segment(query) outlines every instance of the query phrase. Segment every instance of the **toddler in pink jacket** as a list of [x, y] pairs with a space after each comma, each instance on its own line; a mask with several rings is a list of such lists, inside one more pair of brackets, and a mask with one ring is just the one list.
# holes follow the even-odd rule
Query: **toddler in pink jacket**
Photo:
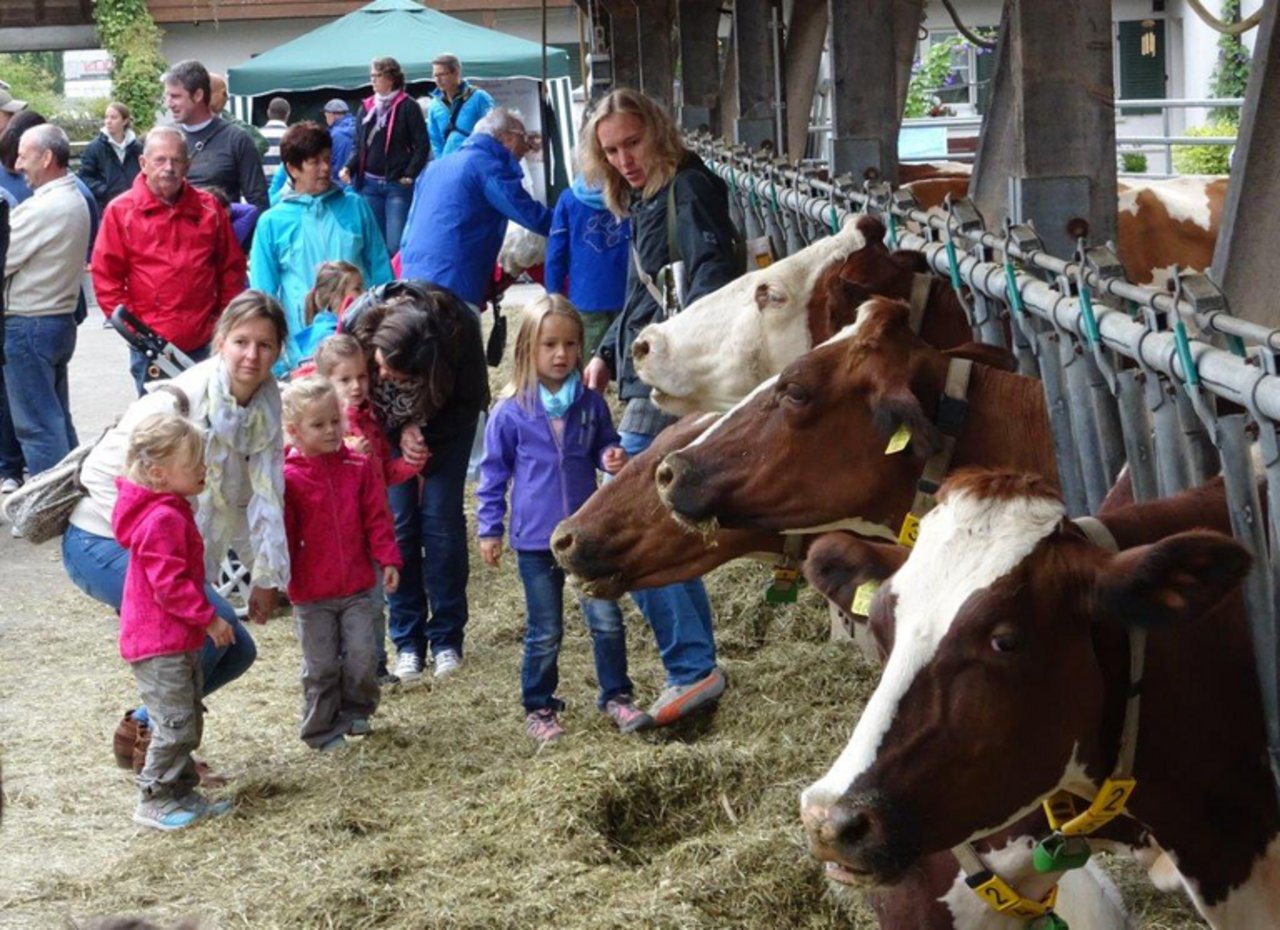
[[159, 413], [141, 420], [130, 437], [123, 477], [116, 478], [118, 495], [111, 519], [115, 539], [129, 551], [120, 616], [120, 653], [130, 664], [144, 705], [148, 708], [152, 735], [143, 768], [136, 780], [141, 795], [133, 819], [141, 825], [162, 830], [182, 829], [204, 815], [228, 811], [230, 802], [211, 804], [195, 790], [200, 781], [192, 755], [202, 739], [202, 676], [199, 656], [206, 634], [220, 647], [234, 642], [234, 630], [217, 616], [205, 593], [204, 548], [189, 499], [203, 491], [205, 475], [203, 440], [198, 428], [181, 416]]
[[375, 561], [381, 568], [383, 588], [393, 592], [398, 585], [401, 558], [382, 480], [367, 458], [348, 449], [343, 443], [343, 419], [334, 387], [322, 377], [311, 377], [292, 383], [283, 395], [284, 425], [292, 446], [285, 460], [285, 522], [292, 569], [289, 587], [303, 658], [304, 705], [300, 736], [311, 747], [326, 751], [342, 748], [346, 737], [370, 733], [369, 718], [378, 706], [376, 630], [381, 604], [375, 590]]

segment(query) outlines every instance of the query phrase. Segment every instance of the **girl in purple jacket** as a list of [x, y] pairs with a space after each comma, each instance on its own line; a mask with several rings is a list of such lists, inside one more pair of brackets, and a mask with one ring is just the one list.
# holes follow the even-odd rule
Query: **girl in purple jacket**
[[[499, 566], [507, 490], [512, 485], [510, 539], [526, 594], [527, 618], [522, 675], [522, 694], [528, 734], [541, 744], [556, 741], [564, 732], [557, 715], [565, 705], [555, 694], [558, 683], [557, 659], [563, 632], [564, 573], [550, 553], [550, 538], [556, 525], [571, 514], [596, 490], [596, 468], [614, 474], [627, 462], [604, 399], [581, 382], [583, 319], [563, 296], [546, 295], [527, 307], [516, 339], [513, 380], [491, 414], [485, 433], [485, 452], [477, 495], [481, 555], [489, 567]], [[599, 686], [598, 706], [626, 734], [645, 727], [652, 721], [635, 706], [627, 670], [624, 621], [616, 602], [584, 597], [579, 599], [590, 631]]]

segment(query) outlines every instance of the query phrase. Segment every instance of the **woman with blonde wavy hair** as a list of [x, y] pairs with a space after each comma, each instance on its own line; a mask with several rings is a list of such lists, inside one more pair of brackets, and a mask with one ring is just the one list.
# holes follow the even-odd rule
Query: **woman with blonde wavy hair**
[[[636, 375], [630, 347], [642, 328], [664, 316], [655, 285], [664, 266], [683, 261], [686, 273], [684, 300], [688, 304], [728, 283], [744, 270], [735, 258], [737, 233], [729, 216], [727, 187], [682, 142], [677, 128], [662, 108], [636, 90], [617, 89], [600, 100], [588, 120], [582, 139], [582, 158], [587, 181], [603, 190], [605, 204], [617, 217], [631, 216], [633, 249], [624, 307], [602, 340], [582, 376], [586, 386], [602, 392], [612, 377], [619, 379], [619, 397], [627, 404], [618, 428], [623, 448], [632, 457], [649, 446], [655, 435], [675, 420], [650, 403], [649, 389]], [[632, 594], [654, 632], [667, 674], [667, 687], [648, 711], [655, 724], [663, 727], [716, 700], [725, 689], [725, 676], [717, 666], [710, 608], [701, 579]], [[668, 211], [676, 210], [676, 223], [668, 225]]]

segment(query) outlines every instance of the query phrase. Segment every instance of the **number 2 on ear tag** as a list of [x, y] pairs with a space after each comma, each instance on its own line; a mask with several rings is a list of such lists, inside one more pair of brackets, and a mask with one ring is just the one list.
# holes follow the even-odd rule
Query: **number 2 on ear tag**
[[911, 430], [906, 424], [902, 424], [894, 433], [891, 437], [885, 451], [886, 456], [898, 453], [905, 449], [909, 444], [911, 437]]
[[869, 616], [871, 605], [874, 597], [880, 586], [879, 582], [869, 582], [861, 585], [856, 589], [851, 607], [851, 613], [858, 616]]

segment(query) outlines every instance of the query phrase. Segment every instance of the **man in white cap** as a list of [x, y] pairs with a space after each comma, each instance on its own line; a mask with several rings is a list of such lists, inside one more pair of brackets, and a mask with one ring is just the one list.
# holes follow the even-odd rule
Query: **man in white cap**
[[4, 131], [12, 117], [19, 112], [26, 109], [28, 105], [26, 101], [13, 98], [8, 84], [0, 81], [0, 132]]
[[331, 165], [331, 176], [334, 183], [339, 184], [339, 173], [349, 160], [355, 143], [356, 127], [355, 118], [351, 115], [349, 105], [342, 98], [332, 98], [324, 106], [325, 120], [330, 132], [333, 143]]

